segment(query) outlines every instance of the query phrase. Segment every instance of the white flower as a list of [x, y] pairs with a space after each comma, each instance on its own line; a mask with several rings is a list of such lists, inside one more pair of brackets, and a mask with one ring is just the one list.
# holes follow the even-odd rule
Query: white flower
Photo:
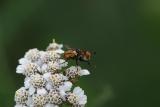
[[53, 89], [53, 88], [52, 84], [50, 80], [51, 74], [52, 73], [48, 72], [44, 74], [43, 73], [43, 77], [47, 82], [45, 86], [46, 89], [49, 90]]
[[47, 53], [50, 59], [49, 60], [54, 62], [55, 61], [60, 58], [60, 55], [58, 54], [54, 51], [47, 51]]
[[50, 43], [48, 47], [47, 48], [48, 51], [56, 51], [54, 52], [61, 54], [65, 52], [62, 50], [63, 45], [61, 44], [57, 44], [53, 38], [53, 43]]
[[29, 63], [31, 63], [31, 61], [30, 61], [25, 58], [21, 58], [20, 60], [19, 58], [19, 64], [25, 65]]
[[34, 97], [32, 98], [34, 107], [43, 107], [46, 103], [47, 101], [46, 96], [38, 94], [32, 96]]
[[44, 87], [46, 82], [42, 75], [36, 74], [34, 75], [32, 75], [31, 78], [31, 83], [35, 88], [39, 88]]
[[64, 85], [59, 86], [59, 88], [57, 89], [61, 90], [66, 91], [64, 92], [69, 91], [70, 91], [72, 86], [72, 83], [69, 81], [67, 81], [62, 84]]
[[85, 75], [89, 75], [90, 73], [87, 69], [83, 69], [79, 71], [79, 75], [81, 76]]
[[24, 104], [27, 102], [28, 98], [28, 91], [23, 87], [20, 88], [20, 89], [16, 91], [15, 96], [15, 100], [17, 103]]
[[43, 64], [42, 66], [41, 73], [51, 72], [52, 74], [56, 73], [62, 69], [62, 67], [66, 67], [68, 63], [61, 59], [57, 59], [57, 61], [53, 62], [52, 61], [47, 63], [48, 64]]
[[54, 74], [49, 77], [50, 79], [50, 81], [54, 87], [58, 87], [58, 86], [62, 85], [65, 80], [68, 80], [68, 78], [62, 74], [58, 73], [56, 74]]
[[49, 62], [50, 60], [51, 62], [50, 56], [47, 52], [43, 51], [40, 51], [40, 58], [41, 64], [44, 64]]
[[57, 62], [61, 68], [63, 67], [67, 67], [68, 65], [68, 61], [67, 63], [64, 59], [61, 59], [57, 60]]
[[70, 68], [66, 69], [66, 71], [65, 72], [67, 77], [72, 79], [77, 77], [78, 75], [79, 77], [79, 72], [78, 72], [80, 68], [80, 67], [71, 66]]
[[87, 97], [88, 96], [84, 95], [84, 91], [79, 87], [75, 87], [73, 91], [73, 93], [68, 93], [67, 98], [68, 102], [72, 104], [74, 105], [72, 106], [82, 106], [86, 104], [87, 102]]
[[61, 104], [63, 100], [62, 101], [62, 97], [61, 97], [59, 92], [55, 90], [50, 90], [50, 92], [48, 94], [47, 98], [47, 102], [51, 104], [57, 104], [57, 105]]
[[52, 61], [53, 62], [54, 62], [61, 57], [60, 56], [59, 54], [58, 54], [54, 51], [45, 51], [47, 52], [41, 51], [40, 54], [41, 56], [40, 60], [41, 58], [41, 63], [47, 63]]
[[16, 73], [20, 73], [24, 74], [25, 70], [25, 66], [21, 65], [18, 65], [16, 69]]
[[76, 78], [76, 77], [85, 75], [89, 75], [91, 73], [89, 71], [85, 69], [81, 69], [81, 67], [80, 66], [76, 67], [77, 66], [71, 66], [70, 68], [66, 69], [66, 73], [65, 71], [67, 77], [71, 78], [72, 79]]
[[24, 63], [26, 64], [18, 65], [17, 68], [16, 72], [18, 73], [21, 73], [27, 76], [31, 76], [31, 75], [35, 74], [35, 73], [40, 71], [40, 67], [35, 63]]
[[60, 94], [64, 101], [66, 100], [66, 93], [71, 90], [73, 84], [69, 81], [67, 81], [62, 84], [64, 85], [59, 86], [59, 88], [58, 89]]
[[33, 62], [38, 61], [40, 57], [39, 50], [35, 48], [33, 49], [31, 49], [27, 52], [26, 53], [24, 57], [29, 60]]
[[44, 90], [40, 90], [44, 88], [42, 87], [45, 87], [46, 81], [43, 77], [43, 76], [39, 74], [34, 74], [36, 75], [32, 75], [31, 77], [26, 77], [25, 80], [24, 85], [26, 89], [29, 89], [29, 95], [33, 95], [36, 91], [36, 88], [38, 92], [39, 90], [39, 92]]

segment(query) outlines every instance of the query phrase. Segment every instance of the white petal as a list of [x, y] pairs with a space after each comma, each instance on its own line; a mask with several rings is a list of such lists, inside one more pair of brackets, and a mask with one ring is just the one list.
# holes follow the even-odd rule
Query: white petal
[[43, 64], [41, 70], [41, 72], [45, 73], [46, 71], [47, 73], [47, 66], [48, 68], [47, 64]]
[[79, 100], [78, 100], [80, 105], [81, 103], [83, 105], [87, 103], [87, 97], [88, 96], [84, 95], [84, 91], [79, 87], [75, 87], [73, 91], [73, 93], [77, 95]]
[[59, 49], [54, 51], [57, 53], [62, 54], [65, 52], [63, 50]]
[[62, 97], [63, 101], [67, 100], [66, 99], [66, 94], [64, 90], [60, 90], [59, 92], [61, 97]]
[[46, 95], [47, 93], [47, 91], [43, 88], [41, 89], [37, 89], [37, 94], [42, 95]]
[[67, 76], [63, 76], [64, 81], [65, 80], [68, 80], [68, 77]]
[[68, 62], [66, 62], [60, 65], [63, 67], [67, 67], [68, 66]]
[[84, 69], [85, 70], [81, 70], [79, 71], [80, 75], [81, 76], [85, 75], [89, 75], [90, 73], [88, 70]]
[[66, 92], [66, 91], [70, 91], [72, 87], [72, 83], [68, 81], [63, 83], [65, 84], [61, 86], [60, 85], [59, 90], [62, 90]]
[[75, 87], [73, 91], [73, 93], [77, 95], [78, 96], [84, 95], [84, 91], [79, 87]]
[[48, 90], [54, 89], [53, 88], [53, 86], [49, 83], [47, 83], [45, 88]]
[[29, 88], [31, 84], [30, 83], [30, 78], [28, 77], [26, 77], [24, 83], [25, 88], [28, 89]]
[[64, 59], [59, 59], [59, 62], [58, 62], [61, 67], [66, 67], [68, 65], [68, 61], [67, 63]]
[[32, 97], [28, 97], [28, 100], [26, 104], [27, 104], [27, 106], [31, 107], [32, 101]]
[[65, 62], [65, 60], [63, 59], [59, 59], [59, 63], [61, 64]]
[[23, 65], [18, 65], [16, 69], [16, 73], [24, 73], [25, 71], [25, 69]]
[[13, 107], [28, 107], [21, 104], [17, 104]]
[[36, 90], [35, 89], [33, 86], [30, 86], [29, 90], [29, 94], [32, 95], [33, 95]]
[[20, 60], [19, 58], [19, 63], [24, 65], [30, 62], [25, 58], [21, 58]]
[[43, 78], [47, 81], [49, 81], [49, 77], [51, 76], [51, 73], [45, 73], [44, 75], [43, 73]]
[[22, 107], [22, 105], [18, 104], [17, 104], [13, 107]]
[[72, 86], [72, 83], [68, 81], [69, 82], [64, 82], [64, 85], [60, 86], [58, 89], [60, 93], [60, 94], [64, 101], [66, 100], [66, 91], [70, 91]]
[[61, 69], [61, 67], [59, 63], [58, 62], [54, 62], [53, 64], [53, 68], [54, 67], [57, 69]]
[[40, 58], [39, 60], [34, 63], [37, 63], [37, 65], [42, 66], [43, 64], [42, 60]]
[[80, 97], [79, 100], [79, 104], [84, 105], [87, 103], [87, 97], [88, 96], [84, 95]]

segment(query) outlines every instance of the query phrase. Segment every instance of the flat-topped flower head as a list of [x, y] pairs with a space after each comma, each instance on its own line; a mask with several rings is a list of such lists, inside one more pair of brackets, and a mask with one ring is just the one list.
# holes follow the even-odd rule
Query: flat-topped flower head
[[47, 102], [51, 104], [58, 104], [56, 105], [62, 104], [63, 101], [61, 96], [59, 92], [56, 90], [50, 90], [50, 92], [48, 94], [47, 98]]
[[19, 64], [17, 67], [16, 72], [24, 75], [25, 76], [24, 83], [24, 87], [21, 88], [16, 91], [15, 96], [15, 103], [16, 101], [15, 107], [58, 107], [69, 103], [73, 107], [84, 107], [87, 102], [87, 97], [88, 96], [84, 95], [84, 91], [79, 87], [74, 88], [72, 93], [71, 91], [74, 84], [79, 78], [76, 78], [85, 75], [89, 75], [90, 73], [87, 69], [83, 69], [79, 66], [75, 66], [67, 67], [68, 66], [68, 62], [63, 58], [63, 54], [64, 52], [62, 49], [63, 45], [61, 44], [57, 44], [53, 39], [53, 43], [50, 43], [46, 50], [45, 51], [36, 49], [37, 48], [31, 49], [27, 52], [26, 53], [24, 57], [19, 60]]
[[83, 106], [87, 103], [87, 97], [88, 96], [84, 95], [84, 91], [79, 87], [75, 87], [72, 94], [70, 91], [67, 96], [67, 101], [73, 105], [74, 107], [78, 107]]
[[26, 103], [28, 99], [28, 95], [29, 95], [27, 90], [23, 87], [19, 89], [18, 89], [15, 94], [15, 99], [16, 103], [23, 104], [25, 104]]
[[44, 78], [43, 79], [42, 75], [36, 74], [34, 75], [32, 75], [31, 78], [31, 84], [36, 88], [44, 87], [46, 82]]

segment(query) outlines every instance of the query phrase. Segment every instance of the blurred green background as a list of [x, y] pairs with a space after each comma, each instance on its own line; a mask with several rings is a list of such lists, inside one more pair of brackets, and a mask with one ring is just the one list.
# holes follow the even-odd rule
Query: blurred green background
[[22, 75], [16, 74], [16, 67], [18, 64], [18, 59], [21, 58], [28, 49], [36, 47], [43, 50], [52, 40], [54, 38], [59, 42], [69, 45], [73, 47], [82, 48], [96, 51], [97, 55], [93, 57], [92, 62], [96, 65], [95, 69], [90, 69], [91, 73], [90, 76], [81, 78], [78, 84], [83, 88], [88, 96], [88, 102], [86, 107], [149, 107], [160, 106], [160, 51], [160, 0], [1, 0], [0, 3], [0, 107], [14, 107], [14, 94], [16, 90], [22, 86], [24, 78]]

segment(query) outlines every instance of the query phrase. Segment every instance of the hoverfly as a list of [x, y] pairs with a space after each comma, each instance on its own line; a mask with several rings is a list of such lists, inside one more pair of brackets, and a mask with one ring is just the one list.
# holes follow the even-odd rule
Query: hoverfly
[[90, 65], [90, 61], [92, 54], [96, 54], [95, 53], [94, 51], [93, 53], [87, 50], [77, 49], [72, 49], [70, 48], [64, 52], [64, 59], [67, 60], [71, 60], [71, 59], [76, 61], [76, 66], [77, 64], [78, 66], [80, 61], [85, 62], [89, 63], [87, 64]]

